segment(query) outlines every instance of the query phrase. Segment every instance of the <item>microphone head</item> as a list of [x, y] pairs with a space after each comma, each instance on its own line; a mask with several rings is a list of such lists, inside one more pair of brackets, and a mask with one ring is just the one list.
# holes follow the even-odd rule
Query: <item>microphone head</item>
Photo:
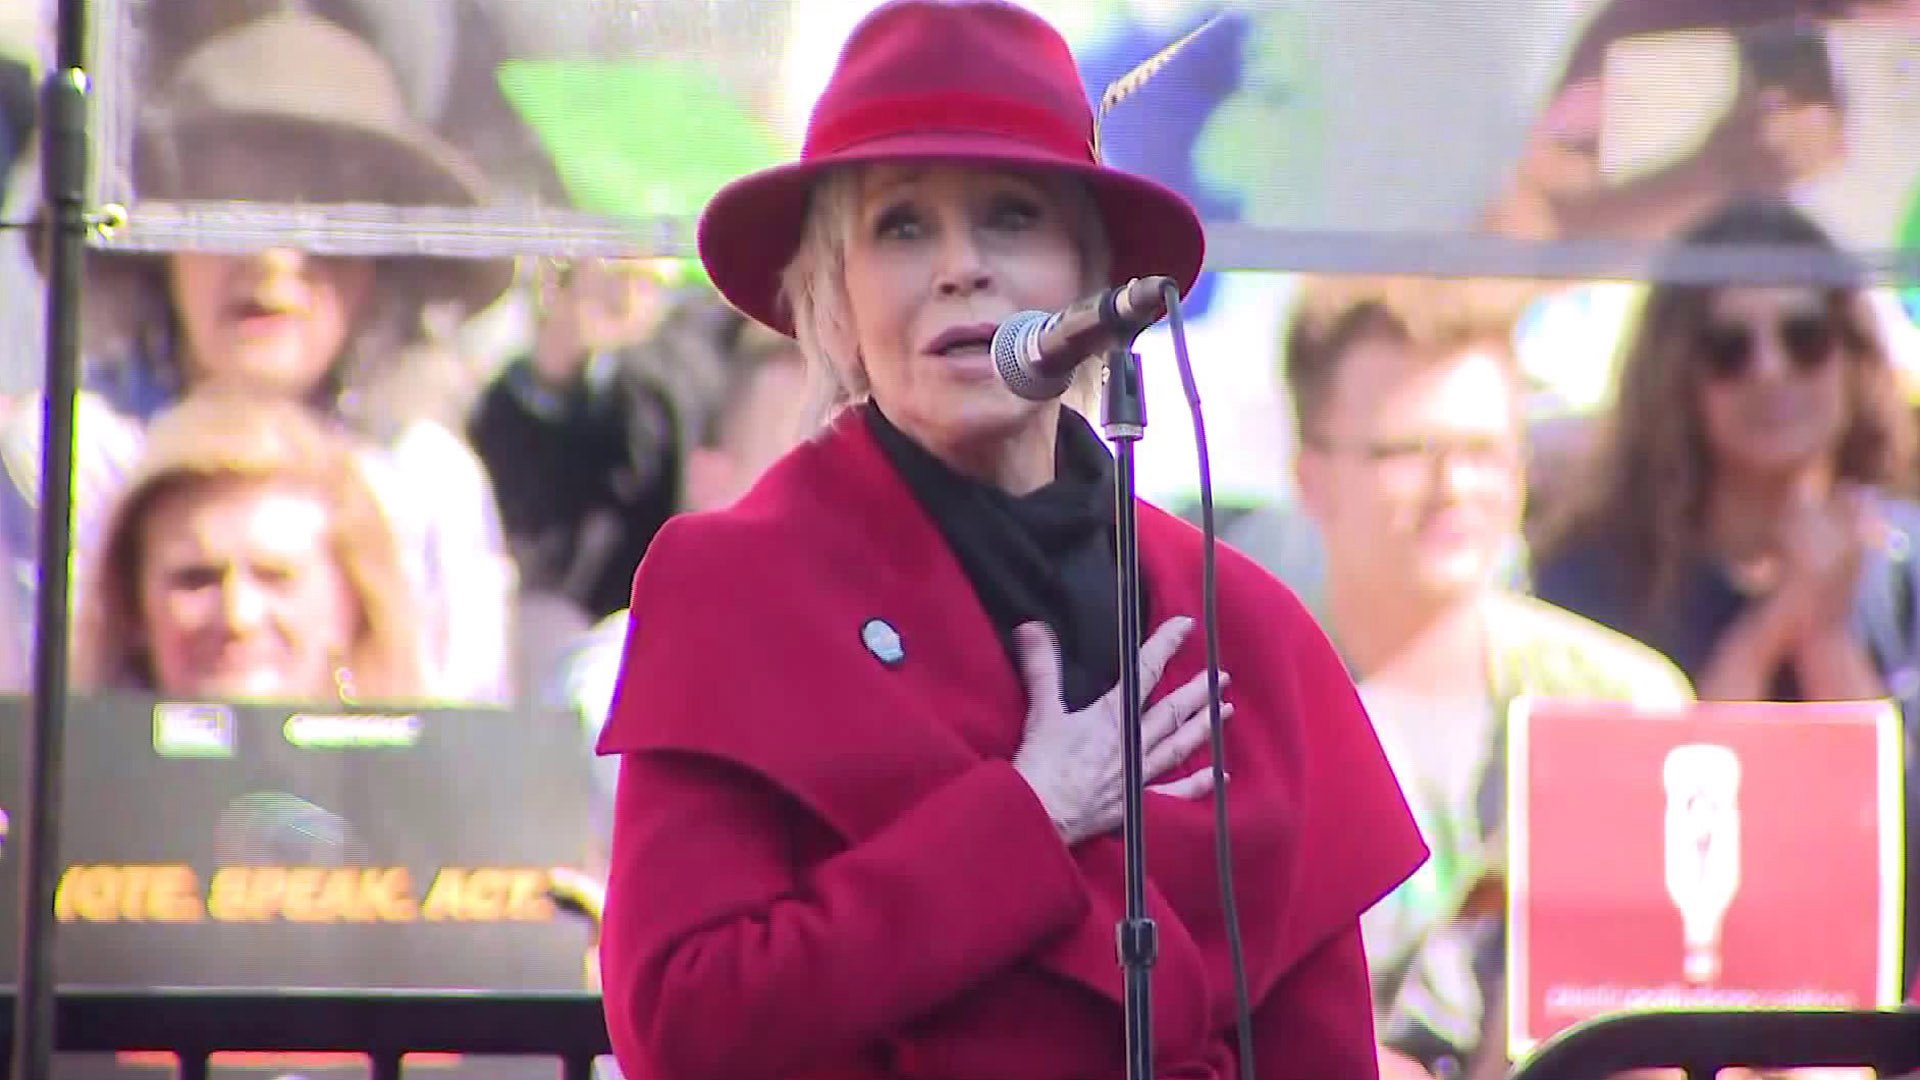
[[1029, 310], [1017, 313], [998, 324], [992, 340], [992, 353], [996, 369], [1004, 384], [1015, 394], [1028, 400], [1043, 401], [1060, 397], [1070, 385], [1070, 377], [1048, 376], [1038, 371], [1036, 342], [1041, 327], [1051, 316], [1046, 312]]

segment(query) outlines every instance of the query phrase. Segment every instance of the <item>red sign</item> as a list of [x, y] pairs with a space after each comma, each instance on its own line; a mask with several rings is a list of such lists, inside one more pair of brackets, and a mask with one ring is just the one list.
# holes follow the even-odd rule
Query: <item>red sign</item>
[[1898, 1003], [1902, 866], [1901, 735], [1898, 713], [1889, 703], [1703, 703], [1681, 712], [1639, 710], [1618, 703], [1518, 702], [1511, 717], [1509, 815], [1509, 1032], [1516, 1058], [1559, 1030], [1601, 1014], [1667, 1008], [1872, 1008]]

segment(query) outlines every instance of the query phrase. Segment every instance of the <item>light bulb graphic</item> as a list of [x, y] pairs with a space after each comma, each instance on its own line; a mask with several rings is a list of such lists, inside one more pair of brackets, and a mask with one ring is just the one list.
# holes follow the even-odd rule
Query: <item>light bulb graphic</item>
[[1712, 744], [1692, 744], [1676, 747], [1666, 756], [1663, 772], [1666, 795], [1665, 834], [1665, 876], [1668, 893], [1682, 916], [1684, 948], [1683, 974], [1689, 983], [1712, 983], [1721, 973], [1721, 925], [1740, 885], [1739, 759], [1729, 747]]

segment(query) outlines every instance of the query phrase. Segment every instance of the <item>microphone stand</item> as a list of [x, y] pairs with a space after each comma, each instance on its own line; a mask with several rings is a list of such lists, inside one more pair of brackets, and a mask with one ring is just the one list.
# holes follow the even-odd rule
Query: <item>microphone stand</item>
[[24, 764], [25, 805], [20, 836], [18, 962], [11, 1069], [12, 1080], [46, 1080], [51, 1074], [55, 1011], [54, 902], [61, 869], [58, 854], [64, 726], [67, 701], [72, 466], [80, 336], [79, 303], [87, 235], [93, 225], [87, 210], [89, 81], [86, 71], [86, 0], [60, 0], [57, 19], [57, 55], [41, 96], [42, 180], [46, 214], [46, 340], [39, 557], [41, 579], [37, 593], [32, 706]]
[[1143, 437], [1146, 420], [1139, 361], [1130, 338], [1106, 352], [1102, 426], [1116, 453], [1116, 546], [1119, 592], [1120, 682], [1123, 711], [1123, 842], [1125, 875], [1125, 913], [1117, 931], [1119, 958], [1124, 970], [1127, 1080], [1153, 1080], [1151, 969], [1157, 958], [1157, 928], [1146, 909], [1144, 837], [1144, 803], [1145, 783], [1142, 738], [1142, 688], [1140, 684], [1139, 655], [1142, 638], [1134, 459], [1135, 444]]

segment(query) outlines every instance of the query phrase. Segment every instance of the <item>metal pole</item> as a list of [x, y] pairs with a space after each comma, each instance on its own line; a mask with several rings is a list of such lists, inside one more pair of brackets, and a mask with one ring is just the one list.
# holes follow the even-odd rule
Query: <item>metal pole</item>
[[1116, 545], [1119, 609], [1120, 682], [1123, 705], [1123, 843], [1125, 887], [1125, 917], [1116, 930], [1125, 988], [1125, 1043], [1127, 1080], [1151, 1080], [1154, 1075], [1152, 969], [1157, 961], [1157, 927], [1147, 909], [1144, 800], [1145, 782], [1142, 737], [1143, 689], [1140, 682], [1139, 655], [1142, 637], [1135, 481], [1135, 445], [1144, 435], [1146, 416], [1139, 361], [1130, 341], [1108, 351], [1102, 426], [1116, 454]]
[[54, 902], [60, 873], [59, 848], [63, 726], [67, 701], [69, 633], [69, 591], [75, 401], [80, 353], [78, 304], [90, 221], [87, 209], [89, 80], [86, 74], [86, 3], [82, 0], [59, 0], [56, 63], [44, 82], [41, 100], [42, 183], [46, 218], [46, 340], [38, 584], [31, 719], [25, 764], [25, 805], [21, 820], [20, 916], [12, 1080], [48, 1080], [51, 1074], [55, 990], [54, 953]]

